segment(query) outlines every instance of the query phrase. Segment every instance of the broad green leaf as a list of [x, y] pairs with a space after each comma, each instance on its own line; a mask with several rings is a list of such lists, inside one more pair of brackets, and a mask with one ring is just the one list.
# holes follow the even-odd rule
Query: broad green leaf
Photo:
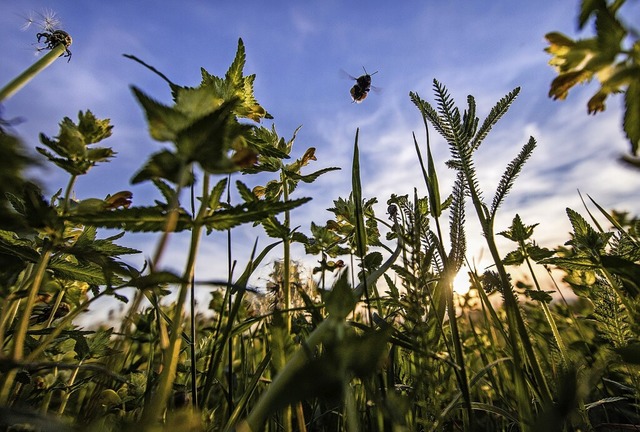
[[640, 146], [640, 77], [640, 66], [635, 68], [636, 72], [636, 79], [631, 81], [627, 89], [625, 96], [625, 110], [623, 124], [625, 133], [631, 144], [631, 150], [634, 155], [636, 155]]
[[186, 115], [156, 101], [135, 87], [131, 87], [134, 94], [144, 109], [147, 119], [150, 134], [156, 141], [173, 141], [176, 139], [178, 132], [182, 130], [192, 122]]
[[325, 306], [329, 315], [339, 320], [344, 319], [352, 311], [356, 304], [358, 299], [355, 296], [347, 280], [348, 272], [343, 272], [338, 279], [329, 293], [325, 296]]
[[297, 207], [311, 200], [311, 198], [303, 198], [284, 202], [259, 201], [240, 205], [226, 209], [220, 210], [204, 218], [203, 222], [207, 228], [215, 230], [225, 230], [244, 223], [257, 222], [275, 214]]
[[53, 270], [58, 275], [63, 278], [70, 280], [74, 280], [87, 283], [91, 285], [106, 285], [110, 282], [113, 284], [117, 284], [123, 282], [116, 276], [112, 276], [110, 281], [107, 281], [102, 267], [90, 262], [82, 263], [72, 262], [61, 259], [53, 258], [49, 264], [49, 269]]
[[186, 161], [176, 154], [168, 150], [164, 150], [152, 155], [140, 171], [137, 172], [131, 180], [132, 185], [148, 180], [157, 180], [162, 179], [167, 180], [175, 184], [183, 183], [183, 185], [188, 186], [192, 184], [195, 180], [193, 174], [190, 170], [185, 170]]
[[[165, 229], [167, 217], [167, 211], [159, 207], [132, 207], [96, 213], [90, 213], [79, 215], [70, 215], [66, 218], [72, 222], [83, 223], [93, 225], [98, 227], [120, 229], [131, 232], [147, 232], [152, 231], [159, 232]], [[179, 210], [180, 214], [174, 231], [178, 232], [188, 228], [191, 224], [191, 219], [187, 213], [183, 210]]]

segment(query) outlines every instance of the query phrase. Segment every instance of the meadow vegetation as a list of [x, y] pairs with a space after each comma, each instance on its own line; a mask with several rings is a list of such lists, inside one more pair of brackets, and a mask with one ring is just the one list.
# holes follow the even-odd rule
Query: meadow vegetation
[[[296, 134], [286, 139], [262, 122], [272, 117], [253, 95], [254, 75], [244, 75], [245, 47], [240, 39], [235, 57], [223, 77], [201, 70], [201, 82], [194, 87], [177, 84], [136, 56], [127, 56], [167, 82], [173, 103], [163, 104], [134, 85], [131, 92], [146, 116], [150, 137], [162, 144], [131, 175], [131, 184], [152, 183], [157, 193], [153, 203], [133, 202], [131, 191], [114, 191], [103, 199], [76, 197], [74, 188], [97, 164], [118, 163], [108, 141], [114, 125], [87, 110], [60, 122], [57, 136], [40, 135], [40, 145], [31, 153], [3, 122], [0, 141], [0, 430], [87, 431], [149, 430], [330, 431], [563, 431], [636, 430], [640, 421], [640, 236], [640, 220], [626, 213], [606, 210], [588, 197], [583, 209], [565, 209], [573, 230], [565, 244], [552, 251], [535, 243], [536, 223], [513, 214], [510, 227], [495, 227], [496, 218], [537, 143], [533, 136], [505, 162], [500, 182], [491, 189], [480, 183], [474, 155], [518, 96], [518, 87], [505, 95], [480, 119], [472, 95], [460, 107], [442, 83], [434, 79], [432, 99], [412, 92], [409, 96], [425, 126], [424, 138], [407, 136], [423, 175], [410, 196], [366, 197], [361, 193], [359, 132], [355, 129], [352, 166], [316, 168], [315, 148], [296, 148]], [[631, 33], [617, 17], [618, 3], [584, 1], [580, 16], [582, 25], [594, 17], [598, 33], [594, 40], [574, 41], [556, 32], [548, 35], [552, 57], [560, 75], [552, 85], [551, 96], [563, 98], [571, 86], [611, 67], [589, 110], [600, 111], [608, 94], [625, 91], [624, 128], [634, 154], [640, 138], [638, 40], [626, 52], [619, 47]], [[195, 270], [201, 244], [212, 231], [230, 232], [242, 224], [260, 225], [272, 243], [253, 250], [248, 263], [232, 263], [234, 243], [228, 242], [229, 272], [214, 280], [202, 280]], [[309, 183], [340, 168], [352, 171], [351, 195], [334, 199], [331, 221], [300, 228], [291, 226], [291, 214], [311, 199], [296, 194], [300, 182]], [[119, 327], [103, 324], [87, 330], [75, 323], [92, 305], [109, 297], [126, 305]], [[36, 159], [65, 171], [69, 181], [51, 196], [44, 196], [38, 180], [24, 174]], [[472, 218], [478, 222], [493, 265], [478, 270], [466, 261], [466, 231]], [[173, 273], [162, 266], [169, 236], [186, 231], [190, 239], [183, 271]], [[143, 252], [122, 245], [123, 236], [137, 232], [157, 233], [157, 248]], [[250, 278], [274, 251], [279, 257], [265, 286], [250, 286]], [[6, 99], [32, 78], [47, 79], [43, 68], [10, 82], [0, 93]], [[309, 275], [291, 252], [296, 242], [320, 263]], [[435, 131], [447, 143], [450, 159], [435, 161], [429, 140]], [[465, 264], [470, 288], [467, 294], [454, 294], [453, 279]], [[440, 190], [438, 170], [452, 169], [458, 174], [451, 191]], [[212, 294], [210, 304], [197, 309], [193, 293], [202, 289]], [[126, 263], [134, 253], [149, 257], [141, 269]], [[50, 47], [54, 60], [70, 48], [63, 42]], [[498, 250], [498, 235], [513, 242], [511, 251]], [[272, 178], [261, 186], [246, 186], [258, 174]], [[377, 200], [386, 200], [386, 216], [373, 212]], [[518, 281], [511, 276], [516, 267], [530, 276]]]

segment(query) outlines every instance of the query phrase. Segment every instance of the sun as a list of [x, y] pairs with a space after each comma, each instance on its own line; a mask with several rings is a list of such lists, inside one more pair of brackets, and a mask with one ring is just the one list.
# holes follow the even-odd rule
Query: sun
[[464, 295], [468, 293], [471, 287], [471, 285], [468, 272], [463, 268], [457, 274], [454, 278], [453, 283], [453, 291], [459, 295]]

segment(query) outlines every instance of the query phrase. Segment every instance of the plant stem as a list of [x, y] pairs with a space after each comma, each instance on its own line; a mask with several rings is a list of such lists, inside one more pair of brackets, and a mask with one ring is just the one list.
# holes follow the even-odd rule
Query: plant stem
[[[192, 231], [189, 254], [183, 275], [183, 282], [180, 287], [178, 298], [175, 307], [171, 325], [171, 331], [169, 345], [163, 354], [163, 367], [158, 386], [148, 406], [145, 407], [142, 420], [143, 426], [149, 426], [154, 424], [164, 411], [175, 379], [181, 344], [181, 329], [183, 321], [183, 312], [189, 290], [189, 282], [194, 278], [196, 261], [203, 225], [199, 222], [206, 214], [209, 190], [209, 175], [205, 174], [203, 180], [203, 197], [199, 211], [194, 221], [194, 227]], [[178, 211], [172, 211], [177, 217]]]
[[2, 102], [9, 98], [23, 87], [37, 75], [50, 65], [65, 52], [66, 46], [61, 43], [52, 49], [45, 55], [28, 68], [0, 90], [0, 102]]

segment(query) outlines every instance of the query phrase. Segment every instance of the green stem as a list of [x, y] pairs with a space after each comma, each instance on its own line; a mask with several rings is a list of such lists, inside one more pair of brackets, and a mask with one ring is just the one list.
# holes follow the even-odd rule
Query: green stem
[[[142, 420], [143, 425], [152, 426], [164, 411], [175, 379], [181, 344], [181, 329], [183, 322], [183, 312], [189, 290], [189, 282], [194, 278], [196, 260], [203, 226], [200, 222], [206, 214], [207, 209], [209, 182], [210, 176], [205, 174], [203, 180], [203, 199], [197, 216], [194, 221], [194, 227], [191, 234], [190, 250], [182, 279], [184, 281], [181, 285], [171, 324], [171, 331], [169, 345], [163, 354], [163, 367], [158, 386], [148, 406], [145, 407]], [[177, 215], [177, 211], [173, 212]]]
[[[539, 301], [546, 319], [552, 331], [554, 338], [559, 349], [562, 360], [564, 364], [567, 364], [567, 353], [566, 348], [559, 331], [555, 321], [553, 317], [548, 304], [543, 301]], [[542, 291], [536, 277], [530, 260], [527, 256], [525, 259], [527, 265], [533, 281], [538, 291]], [[524, 244], [521, 245], [521, 250], [526, 251]]]
[[[285, 315], [286, 337], [291, 337], [291, 315], [290, 310], [291, 306], [290, 277], [291, 279], [290, 266], [290, 240], [289, 233], [283, 240], [283, 277], [284, 303]], [[292, 407], [289, 405], [283, 409], [283, 427], [285, 432], [292, 432], [293, 412]], [[283, 199], [285, 203], [289, 200], [289, 193], [286, 175], [283, 171], [281, 174], [281, 180], [283, 187]], [[288, 230], [290, 226], [290, 210], [284, 211], [284, 225]], [[282, 352], [282, 356], [275, 356], [282, 358], [286, 363], [286, 352]], [[285, 365], [278, 365], [278, 371]]]
[[12, 360], [17, 361], [22, 360], [24, 353], [24, 345], [31, 315], [35, 302], [38, 293], [46, 271], [46, 269], [52, 254], [51, 250], [47, 248], [42, 254], [38, 263], [28, 295], [26, 304], [24, 310], [22, 311], [20, 319], [14, 335], [14, 342]]
[[37, 75], [50, 65], [65, 52], [66, 47], [63, 43], [59, 44], [23, 72], [13, 80], [0, 90], [0, 102], [2, 102], [9, 98], [23, 87]]

